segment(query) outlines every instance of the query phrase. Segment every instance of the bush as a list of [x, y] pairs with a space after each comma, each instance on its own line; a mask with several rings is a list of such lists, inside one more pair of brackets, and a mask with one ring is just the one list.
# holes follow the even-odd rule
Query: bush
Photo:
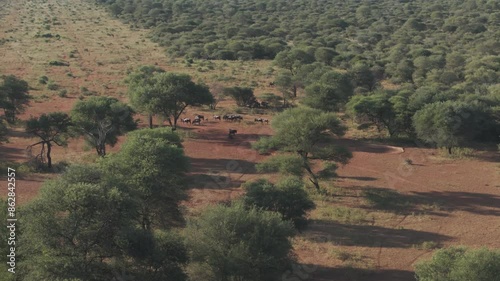
[[[269, 153], [270, 149], [271, 148], [275, 146], [275, 141], [273, 138], [269, 137], [263, 137], [259, 139], [259, 141], [252, 144], [252, 148], [256, 150], [261, 154], [265, 154]], [[264, 166], [263, 166], [261, 172], [267, 171], [268, 170], [264, 170]], [[266, 164], [260, 163], [263, 165], [265, 165]], [[257, 165], [257, 169], [259, 169], [258, 167]]]
[[67, 90], [65, 89], [63, 89], [59, 91], [58, 94], [59, 97], [67, 97]]
[[48, 80], [49, 80], [47, 76], [41, 76], [38, 81], [39, 81], [40, 84], [47, 84]]
[[294, 155], [285, 154], [273, 156], [258, 164], [256, 166], [257, 171], [263, 173], [267, 172], [269, 173], [278, 172], [282, 174], [287, 174], [291, 175], [300, 176], [303, 174], [303, 161], [300, 156]]
[[51, 61], [50, 60], [49, 65], [54, 66], [69, 66], [69, 63], [61, 61]]
[[252, 182], [245, 183], [244, 186], [246, 193], [242, 200], [247, 207], [255, 206], [263, 209], [263, 210], [279, 212], [284, 220], [291, 220], [297, 228], [302, 228], [305, 224], [306, 220], [305, 216], [307, 212], [315, 207], [314, 203], [303, 188], [304, 185], [302, 181], [297, 178], [286, 178], [275, 185], [264, 179], [262, 179]]
[[253, 89], [249, 88], [235, 87], [231, 87], [229, 88], [225, 88], [223, 91], [224, 95], [229, 96], [234, 99], [237, 105], [240, 106], [245, 106], [255, 101], [256, 99], [253, 92]]
[[469, 249], [462, 247], [452, 247], [446, 249], [438, 250], [433, 256], [431, 260], [423, 261], [417, 264], [415, 272], [418, 280], [421, 281], [500, 281], [500, 250], [489, 250], [485, 248], [479, 249]]
[[48, 81], [47, 88], [50, 90], [57, 90], [59, 87], [55, 82], [51, 81], [49, 83]]
[[211, 207], [204, 211], [200, 217], [189, 222], [185, 232], [187, 243], [190, 247], [192, 267], [198, 267], [197, 274], [202, 267], [205, 271], [203, 281], [225, 280], [244, 280], [249, 281], [272, 280], [278, 280], [286, 269], [290, 266], [292, 260], [291, 256], [292, 246], [290, 239], [295, 233], [292, 223], [282, 220], [279, 214], [260, 210], [254, 207], [246, 208], [241, 204], [229, 206], [218, 205], [220, 206]]

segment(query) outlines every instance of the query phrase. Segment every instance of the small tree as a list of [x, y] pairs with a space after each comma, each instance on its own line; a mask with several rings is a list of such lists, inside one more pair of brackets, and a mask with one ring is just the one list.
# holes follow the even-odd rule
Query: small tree
[[105, 178], [111, 184], [120, 183], [132, 197], [137, 211], [137, 225], [146, 230], [151, 230], [155, 227], [166, 228], [177, 225], [183, 221], [179, 204], [181, 200], [187, 199], [184, 186], [185, 174], [188, 170], [188, 159], [184, 154], [179, 136], [163, 127], [155, 129], [145, 129], [132, 132], [127, 135], [127, 139], [119, 152], [104, 159], [102, 163], [102, 168], [107, 171]]
[[373, 73], [368, 65], [363, 63], [356, 63], [352, 68], [349, 73], [350, 76], [355, 87], [362, 87], [367, 89], [371, 91], [375, 88], [376, 82], [375, 77]]
[[259, 96], [259, 97], [262, 101], [267, 102], [270, 106], [274, 107], [278, 107], [281, 103], [282, 99], [283, 98], [273, 93], [265, 93]]
[[[309, 84], [305, 89], [305, 93], [306, 95], [302, 101], [303, 104], [311, 107], [328, 111], [337, 111], [342, 108], [353, 94], [353, 87], [348, 75], [332, 71], [327, 71], [322, 73], [320, 79], [317, 80]], [[324, 71], [319, 68], [320, 73]]]
[[[108, 171], [98, 166], [70, 166], [62, 176], [44, 184], [38, 197], [21, 210], [20, 222], [24, 230], [20, 233], [19, 254], [23, 256], [18, 265], [26, 270], [19, 271], [22, 280], [121, 280], [125, 279], [151, 281], [157, 280], [176, 281], [186, 281], [186, 274], [182, 271], [188, 260], [186, 250], [181, 239], [173, 233], [163, 230], [150, 231], [142, 229], [135, 223], [138, 211], [132, 201], [134, 194], [128, 193], [128, 189], [116, 182], [112, 183], [102, 179]], [[113, 175], [119, 178], [130, 175]]]
[[415, 113], [413, 120], [416, 133], [419, 138], [438, 147], [446, 147], [450, 155], [452, 152], [452, 148], [461, 145], [466, 145], [472, 141], [477, 140], [498, 140], [499, 128], [499, 121], [491, 112], [492, 109], [480, 102], [462, 102], [448, 101], [446, 102], [439, 102], [428, 104]]
[[130, 107], [114, 98], [101, 96], [99, 97], [92, 97], [87, 100], [77, 102], [71, 112], [71, 118], [74, 125], [75, 132], [80, 135], [83, 135], [88, 143], [95, 148], [99, 156], [106, 156], [106, 144], [113, 146], [117, 143], [118, 137], [128, 131], [135, 129], [137, 125], [133, 117], [134, 112]]
[[396, 115], [393, 109], [393, 104], [389, 101], [390, 97], [389, 93], [381, 92], [382, 93], [377, 93], [366, 96], [359, 95], [353, 96], [346, 106], [347, 107], [347, 111], [358, 123], [375, 125], [380, 133], [385, 128], [391, 137], [395, 135], [397, 131]]
[[186, 231], [187, 243], [190, 247], [193, 266], [198, 265], [206, 268], [205, 274], [212, 277], [203, 280], [243, 280], [254, 281], [278, 279], [285, 270], [290, 266], [292, 245], [289, 239], [294, 235], [294, 230], [291, 222], [283, 221], [280, 214], [261, 210], [255, 207], [246, 208], [240, 204], [230, 206], [220, 206], [211, 207], [204, 211], [199, 218], [189, 222]]
[[238, 106], [245, 106], [256, 100], [252, 88], [232, 87], [228, 87], [230, 88], [225, 88], [223, 91], [224, 95], [229, 96], [234, 99], [234, 100]]
[[155, 66], [142, 66], [133, 72], [127, 77], [126, 82], [128, 85], [128, 93], [131, 105], [138, 111], [144, 113], [148, 114], [149, 127], [153, 129], [153, 116], [155, 113], [155, 99], [152, 98], [151, 94], [151, 88], [153, 85], [153, 78], [154, 73], [161, 73], [165, 72], [163, 69]]
[[68, 131], [71, 124], [71, 119], [66, 113], [58, 112], [53, 112], [55, 113], [43, 114], [39, 118], [31, 117], [26, 123], [25, 129], [27, 133], [31, 134], [42, 140], [27, 147], [30, 149], [37, 145], [41, 145], [41, 150], [39, 156], [42, 160], [46, 152], [47, 164], [48, 169], [52, 168], [52, 162], [51, 153], [53, 144], [60, 146], [65, 146], [68, 136]]
[[[273, 119], [272, 126], [275, 131], [275, 135], [269, 138], [262, 138], [252, 146], [262, 152], [277, 150], [297, 154], [302, 162], [302, 168], [308, 173], [310, 182], [319, 190], [320, 188], [318, 175], [313, 171], [312, 160], [316, 160], [346, 164], [352, 155], [347, 149], [337, 146], [332, 143], [332, 137], [337, 136], [343, 136], [347, 128], [341, 124], [339, 119], [332, 113], [327, 113], [317, 109], [313, 109], [304, 107], [287, 110], [278, 115]], [[335, 169], [336, 165], [323, 165], [328, 169]], [[321, 174], [328, 174], [325, 170]]]
[[205, 84], [197, 84], [191, 81], [190, 75], [170, 73], [155, 73], [152, 82], [153, 86], [150, 88], [153, 112], [166, 117], [173, 130], [175, 130], [180, 116], [188, 106], [192, 106], [209, 105], [214, 102], [214, 98]]
[[29, 89], [29, 84], [25, 81], [20, 79], [13, 75], [9, 75], [7, 76], [1, 76], [2, 82], [0, 85], [0, 108], [4, 109], [5, 118], [9, 123], [13, 123], [15, 121], [16, 115], [23, 112], [31, 97], [28, 93]]
[[280, 213], [283, 220], [291, 220], [298, 229], [304, 226], [306, 221], [305, 216], [307, 212], [315, 207], [314, 203], [309, 197], [307, 193], [303, 188], [304, 184], [300, 179], [291, 177], [283, 179], [275, 185], [265, 179], [261, 179], [253, 182], [248, 182], [244, 184], [246, 192], [242, 199], [246, 207], [255, 206], [266, 210]]
[[214, 83], [210, 85], [210, 91], [213, 95], [214, 97], [213, 101], [210, 105], [210, 109], [215, 110], [220, 102], [225, 100], [226, 99], [226, 95], [224, 92], [224, 88], [222, 84], [216, 83]]
[[500, 281], [500, 251], [496, 250], [489, 250], [485, 248], [472, 250], [462, 247], [453, 247], [439, 250], [433, 255], [432, 260], [423, 261], [417, 264], [415, 272], [418, 281], [468, 281], [472, 280], [477, 281]]

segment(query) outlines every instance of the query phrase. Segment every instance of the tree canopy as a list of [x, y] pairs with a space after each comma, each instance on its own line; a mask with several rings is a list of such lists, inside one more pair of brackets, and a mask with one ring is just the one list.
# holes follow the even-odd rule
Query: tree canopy
[[314, 203], [309, 197], [307, 193], [303, 188], [304, 184], [299, 178], [290, 177], [283, 179], [276, 184], [274, 184], [264, 179], [245, 183], [244, 186], [246, 193], [242, 199], [245, 205], [258, 207], [268, 211], [279, 212], [284, 220], [291, 220], [297, 228], [302, 228], [305, 224], [306, 221], [305, 216], [307, 212], [315, 207]]
[[152, 78], [155, 73], [161, 73], [165, 72], [163, 69], [155, 66], [147, 66], [142, 66], [135, 70], [134, 72], [130, 73], [126, 79], [126, 83], [128, 84], [128, 94], [130, 102], [134, 109], [139, 112], [144, 113], [149, 115], [149, 127], [153, 129], [153, 115], [156, 114], [155, 109], [155, 100], [151, 98], [151, 93], [149, 92], [154, 85]]
[[7, 121], [11, 123], [15, 121], [17, 114], [22, 113], [29, 102], [30, 98], [29, 91], [29, 86], [27, 82], [13, 75], [4, 75], [0, 77], [2, 81], [0, 85], [0, 108], [4, 110], [4, 116]]
[[[344, 135], [346, 128], [334, 114], [315, 109], [304, 107], [287, 109], [274, 118], [272, 124], [275, 134], [271, 137], [263, 137], [252, 146], [261, 152], [267, 152], [272, 150], [276, 150], [286, 153], [290, 153], [297, 154], [300, 158], [302, 168], [308, 173], [310, 182], [318, 189], [320, 189], [318, 175], [313, 171], [311, 160], [318, 160], [325, 161], [325, 164], [337, 162], [343, 164], [347, 163], [352, 156], [348, 150], [335, 144], [334, 137], [340, 137]], [[336, 165], [324, 165], [328, 169], [335, 169]]]
[[280, 278], [284, 271], [289, 267], [292, 260], [291, 252], [292, 248], [290, 239], [295, 233], [292, 222], [282, 221], [280, 214], [261, 210], [256, 207], [245, 208], [241, 203], [230, 206], [219, 205], [208, 208], [197, 218], [190, 221], [185, 231], [188, 245], [191, 251], [191, 258], [194, 265], [202, 268], [200, 280], [246, 280], [250, 281], [273, 280]]
[[47, 167], [52, 169], [52, 162], [51, 153], [52, 145], [55, 144], [59, 146], [65, 146], [69, 135], [68, 133], [71, 125], [71, 119], [66, 113], [58, 112], [53, 112], [55, 113], [43, 114], [38, 117], [32, 117], [28, 120], [27, 120], [25, 129], [27, 133], [31, 134], [39, 138], [40, 141], [29, 146], [31, 148], [37, 145], [41, 145], [41, 150], [38, 159], [45, 163], [43, 153], [46, 153]]
[[209, 105], [214, 102], [214, 98], [210, 92], [207, 85], [194, 83], [189, 75], [183, 74], [156, 72], [150, 80], [150, 86], [145, 88], [146, 90], [140, 93], [142, 100], [148, 101], [148, 110], [153, 113], [165, 117], [174, 130], [176, 128], [177, 122], [181, 115], [188, 106], [194, 106]]
[[19, 254], [24, 257], [18, 262], [24, 270], [19, 273], [21, 280], [92, 280], [103, 281], [127, 278], [149, 281], [157, 280], [178, 281], [188, 280], [184, 269], [188, 262], [188, 253], [183, 241], [172, 228], [183, 222], [179, 201], [185, 198], [183, 177], [187, 169], [187, 159], [183, 153], [179, 137], [165, 128], [152, 129], [147, 129], [131, 133], [120, 152], [108, 155], [93, 165], [72, 165], [58, 178], [48, 181], [42, 186], [39, 196], [21, 210], [20, 221], [23, 230], [20, 234]]
[[86, 100], [78, 101], [74, 106], [71, 112], [71, 118], [76, 133], [84, 136], [89, 145], [95, 148], [98, 155], [102, 156], [106, 155], [106, 145], [114, 146], [118, 140], [118, 136], [122, 135], [128, 131], [135, 129], [137, 125], [133, 117], [134, 111], [127, 105], [114, 98], [102, 96], [92, 97]]
[[468, 249], [464, 247], [452, 247], [450, 248], [442, 249], [435, 252], [431, 259], [423, 261], [417, 264], [415, 272], [417, 280], [422, 281], [466, 281], [470, 280], [483, 281], [496, 281], [500, 280], [500, 252], [497, 250], [489, 250], [485, 248], [479, 249]]

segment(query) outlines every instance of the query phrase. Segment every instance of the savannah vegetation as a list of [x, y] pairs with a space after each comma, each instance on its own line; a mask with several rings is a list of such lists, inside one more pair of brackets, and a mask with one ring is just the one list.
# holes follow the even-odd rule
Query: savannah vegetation
[[[366, 211], [357, 208], [327, 207], [341, 192], [333, 194], [331, 186], [339, 166], [348, 164], [353, 154], [337, 142], [351, 129], [367, 130], [371, 137], [403, 138], [415, 143], [445, 148], [450, 155], [458, 147], [487, 145], [500, 142], [499, 42], [500, 6], [496, 1], [380, 1], [373, 3], [354, 1], [323, 1], [248, 0], [237, 5], [230, 1], [147, 1], [97, 0], [114, 16], [131, 26], [150, 28], [150, 39], [163, 46], [170, 57], [184, 60], [186, 64], [209, 64], [216, 59], [241, 64], [256, 60], [270, 60], [272, 92], [257, 95], [250, 85], [210, 84], [186, 74], [148, 65], [132, 69], [125, 77], [128, 102], [81, 88], [82, 96], [69, 113], [55, 112], [32, 117], [25, 122], [25, 132], [37, 138], [32, 147], [41, 146], [39, 156], [51, 168], [51, 149], [53, 145], [64, 146], [73, 138], [82, 137], [100, 157], [91, 164], [72, 164], [60, 175], [44, 183], [37, 198], [20, 209], [20, 268], [26, 268], [15, 278], [22, 280], [117, 280], [131, 277], [137, 280], [198, 280], [229, 281], [278, 280], [297, 263], [293, 248], [299, 232], [307, 227], [308, 216], [318, 208], [322, 217], [356, 226], [370, 223]], [[187, 215], [182, 202], [189, 199], [187, 187], [190, 162], [184, 151], [182, 138], [175, 131], [178, 120], [188, 107], [216, 109], [218, 102], [231, 97], [239, 110], [257, 99], [269, 102], [272, 106], [272, 136], [261, 138], [251, 146], [261, 154], [274, 154], [255, 166], [258, 173], [277, 173], [278, 181], [264, 179], [243, 183], [244, 194], [237, 200], [207, 207], [199, 214]], [[416, 279], [426, 281], [496, 280], [499, 268], [497, 250], [449, 248], [436, 251], [432, 258], [416, 264]], [[6, 136], [30, 100], [28, 83], [20, 77], [2, 76], [0, 87], [0, 137]], [[373, 206], [398, 211], [415, 203], [396, 192], [382, 191], [362, 194]], [[364, 259], [353, 253], [331, 252], [339, 260], [362, 263]], [[153, 117], [165, 117], [171, 128], [154, 128]], [[150, 129], [138, 129], [137, 114], [147, 116]], [[110, 153], [105, 148], [116, 145], [122, 135], [126, 139], [118, 152]], [[44, 76], [38, 81], [53, 91], [60, 88]], [[50, 66], [67, 67], [67, 62], [51, 61]], [[415, 246], [433, 250], [433, 241]], [[346, 119], [357, 124], [349, 129]], [[355, 238], [363, 234], [349, 233]]]

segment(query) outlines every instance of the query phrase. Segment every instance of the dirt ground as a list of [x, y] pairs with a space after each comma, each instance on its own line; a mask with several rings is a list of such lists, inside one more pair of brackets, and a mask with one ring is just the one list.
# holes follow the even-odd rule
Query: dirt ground
[[[283, 280], [312, 280], [407, 281], [414, 280], [414, 265], [418, 260], [429, 257], [436, 248], [453, 245], [466, 245], [474, 247], [500, 247], [500, 174], [499, 155], [495, 152], [481, 152], [472, 159], [449, 159], [442, 157], [435, 149], [391, 146], [347, 138], [338, 141], [353, 150], [353, 160], [338, 170], [339, 178], [334, 182], [323, 183], [331, 195], [314, 195], [318, 209], [311, 212], [309, 228], [298, 235], [293, 241], [299, 265], [283, 275]], [[81, 94], [81, 86], [102, 94], [108, 94], [125, 99], [125, 86], [123, 82], [127, 70], [139, 65], [156, 63], [168, 69], [195, 74], [202, 79], [213, 79], [214, 73], [197, 72], [165, 57], [161, 49], [146, 39], [146, 31], [130, 31], [129, 27], [108, 17], [106, 13], [81, 0], [14, 1], [2, 0], [5, 8], [0, 17], [0, 38], [11, 39], [0, 45], [0, 73], [18, 75], [29, 81], [35, 99], [20, 119], [56, 110], [69, 111]], [[185, 113], [186, 117], [202, 114], [209, 118], [201, 126], [179, 125], [185, 137], [184, 148], [192, 163], [190, 200], [185, 204], [190, 214], [196, 214], [206, 205], [236, 198], [242, 194], [240, 186], [243, 182], [263, 177], [274, 179], [276, 175], [264, 175], [256, 173], [255, 164], [266, 158], [250, 148], [250, 144], [260, 137], [272, 134], [271, 125], [252, 122], [254, 117], [266, 116], [272, 120], [272, 116], [246, 113], [241, 123], [212, 120], [213, 112], [191, 108]], [[0, 144], [0, 161], [27, 162], [25, 148], [35, 141], [18, 128], [10, 133], [10, 143]], [[57, 147], [53, 151], [54, 161], [81, 162], [95, 160], [94, 151], [86, 149], [82, 140], [71, 140], [67, 148]], [[17, 179], [18, 203], [23, 204], [35, 197], [43, 181], [52, 175], [32, 174]], [[60, 97], [37, 82], [40, 75], [46, 75], [69, 92], [69, 98]], [[367, 193], [390, 196], [377, 207], [366, 198]], [[265, 76], [251, 76], [259, 82], [258, 92], [273, 91], [268, 89]], [[259, 62], [254, 65], [244, 65], [233, 84], [245, 78], [245, 72], [252, 67], [265, 67]], [[61, 40], [34, 37], [38, 32], [60, 34]], [[48, 66], [49, 60], [65, 60], [71, 63], [69, 67]], [[221, 102], [219, 112], [230, 112], [235, 106], [229, 102]], [[44, 30], [43, 23], [49, 18], [53, 24], [55, 16], [62, 25], [51, 25], [50, 30]], [[232, 139], [228, 138], [228, 129], [237, 129], [239, 133]], [[216, 70], [231, 72], [234, 65]], [[69, 58], [71, 50], [77, 50], [75, 58]], [[6, 196], [6, 188], [1, 188], [0, 195]], [[110, 151], [119, 149], [118, 145]]]

